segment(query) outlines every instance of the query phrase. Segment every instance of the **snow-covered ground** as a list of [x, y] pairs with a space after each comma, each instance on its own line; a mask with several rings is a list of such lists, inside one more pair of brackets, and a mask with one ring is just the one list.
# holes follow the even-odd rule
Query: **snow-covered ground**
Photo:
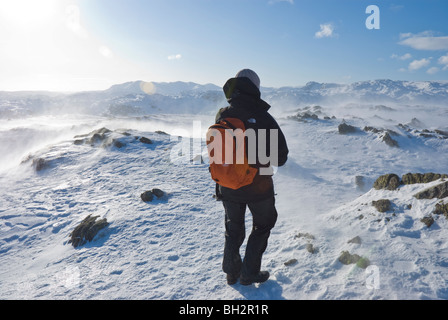
[[[88, 115], [46, 115], [0, 120], [0, 299], [161, 299], [165, 300], [280, 299], [448, 299], [448, 222], [444, 216], [432, 214], [438, 199], [418, 200], [412, 195], [440, 182], [406, 185], [392, 191], [372, 189], [374, 181], [383, 174], [394, 173], [400, 176], [407, 173], [448, 173], [446, 158], [448, 143], [441, 131], [448, 131], [448, 112], [445, 106], [397, 104], [341, 105], [322, 104], [318, 109], [311, 104], [310, 108], [273, 105], [272, 112], [285, 132], [290, 150], [290, 160], [274, 176], [279, 216], [263, 260], [263, 268], [271, 272], [271, 279], [264, 284], [245, 287], [240, 285], [228, 286], [221, 268], [224, 233], [223, 205], [213, 198], [214, 184], [209, 175], [204, 142], [205, 130], [213, 121], [213, 114], [165, 114], [161, 112], [146, 116]], [[69, 242], [69, 234], [88, 214], [105, 218], [110, 223], [91, 242], [75, 249]], [[367, 258], [371, 264], [367, 269], [341, 263], [338, 259], [343, 250]], [[101, 128], [108, 128], [107, 140], [92, 145], [74, 142]], [[363, 129], [367, 126], [392, 130], [399, 147], [391, 147], [382, 141], [385, 131], [375, 132]], [[141, 192], [159, 187], [166, 195], [147, 204], [140, 199]], [[390, 199], [392, 208], [383, 214], [370, 204], [378, 199]], [[343, 121], [357, 128], [355, 133], [339, 134], [338, 127]], [[430, 215], [436, 221], [430, 228], [419, 220]], [[44, 169], [36, 170], [32, 162], [43, 158]], [[295, 117], [306, 112], [317, 114], [317, 119]], [[152, 144], [140, 143], [141, 136], [150, 139]], [[361, 237], [361, 244], [348, 242], [357, 236]], [[203, 154], [205, 163], [197, 161], [198, 152]], [[250, 233], [251, 219], [248, 212], [247, 228]], [[182, 146], [191, 151], [183, 155]]]

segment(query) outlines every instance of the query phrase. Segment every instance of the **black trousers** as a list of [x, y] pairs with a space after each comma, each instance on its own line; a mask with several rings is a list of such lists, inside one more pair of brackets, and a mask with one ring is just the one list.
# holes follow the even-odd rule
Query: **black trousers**
[[[272, 197], [258, 202], [250, 203], [240, 203], [224, 200], [223, 203], [225, 211], [225, 242], [223, 262], [223, 271], [228, 274], [236, 275], [240, 275], [245, 278], [257, 275], [261, 267], [262, 256], [266, 249], [271, 230], [275, 225], [278, 215], [275, 206], [275, 198]], [[245, 215], [247, 206], [252, 213], [253, 221], [252, 230], [247, 243], [244, 260], [241, 259], [240, 248], [245, 239]]]

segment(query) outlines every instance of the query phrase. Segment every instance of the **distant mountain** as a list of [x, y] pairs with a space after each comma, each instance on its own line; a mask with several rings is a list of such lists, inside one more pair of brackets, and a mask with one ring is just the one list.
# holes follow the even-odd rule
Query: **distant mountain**
[[[90, 91], [67, 94], [60, 94], [48, 92], [0, 92], [0, 118], [18, 117], [46, 113], [77, 113], [121, 115], [141, 115], [159, 113], [174, 113], [213, 114], [218, 107], [224, 107], [227, 103], [221, 87], [211, 84], [203, 85], [191, 82], [174, 82], [170, 83], [135, 81], [115, 85], [106, 90], [100, 91]], [[310, 82], [300, 87], [262, 88], [262, 97], [268, 102], [274, 104], [280, 109], [285, 110], [306, 104], [327, 104], [368, 103], [385, 104], [389, 103], [412, 104], [445, 104], [448, 99], [448, 82], [434, 81], [415, 82], [409, 81], [373, 80], [343, 84]]]
[[120, 84], [114, 85], [106, 91], [109, 94], [121, 95], [134, 94], [158, 94], [168, 96], [175, 96], [191, 92], [221, 91], [221, 88], [215, 85], [211, 84], [207, 84], [203, 85], [191, 82], [155, 82], [136, 81]]
[[347, 84], [324, 83], [310, 82], [302, 87], [287, 87], [276, 89], [265, 89], [263, 92], [267, 101], [288, 103], [294, 105], [313, 103], [325, 103], [329, 104], [340, 103], [386, 103], [419, 104], [429, 103], [436, 104], [445, 104], [448, 99], [448, 82], [434, 81], [413, 82], [409, 81], [377, 80], [364, 81]]

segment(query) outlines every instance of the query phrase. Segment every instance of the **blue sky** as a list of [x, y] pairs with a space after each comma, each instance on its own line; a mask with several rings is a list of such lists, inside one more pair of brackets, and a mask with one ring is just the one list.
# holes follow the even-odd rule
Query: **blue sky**
[[[301, 86], [310, 81], [345, 83], [375, 79], [412, 80], [448, 80], [448, 0], [187, 0], [0, 0], [0, 90], [55, 90], [72, 91], [108, 88], [112, 84], [135, 80], [156, 81], [188, 81], [221, 85], [241, 68], [251, 68], [259, 74], [263, 86]], [[368, 5], [376, 5], [379, 10], [379, 29], [367, 29], [366, 22], [373, 12], [365, 13]]]

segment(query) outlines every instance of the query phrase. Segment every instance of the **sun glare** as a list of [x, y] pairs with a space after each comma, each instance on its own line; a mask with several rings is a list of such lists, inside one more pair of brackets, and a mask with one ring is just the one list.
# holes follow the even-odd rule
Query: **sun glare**
[[0, 14], [2, 19], [6, 19], [9, 23], [23, 26], [24, 25], [34, 25], [37, 23], [43, 23], [56, 13], [60, 1], [56, 0], [0, 0]]

